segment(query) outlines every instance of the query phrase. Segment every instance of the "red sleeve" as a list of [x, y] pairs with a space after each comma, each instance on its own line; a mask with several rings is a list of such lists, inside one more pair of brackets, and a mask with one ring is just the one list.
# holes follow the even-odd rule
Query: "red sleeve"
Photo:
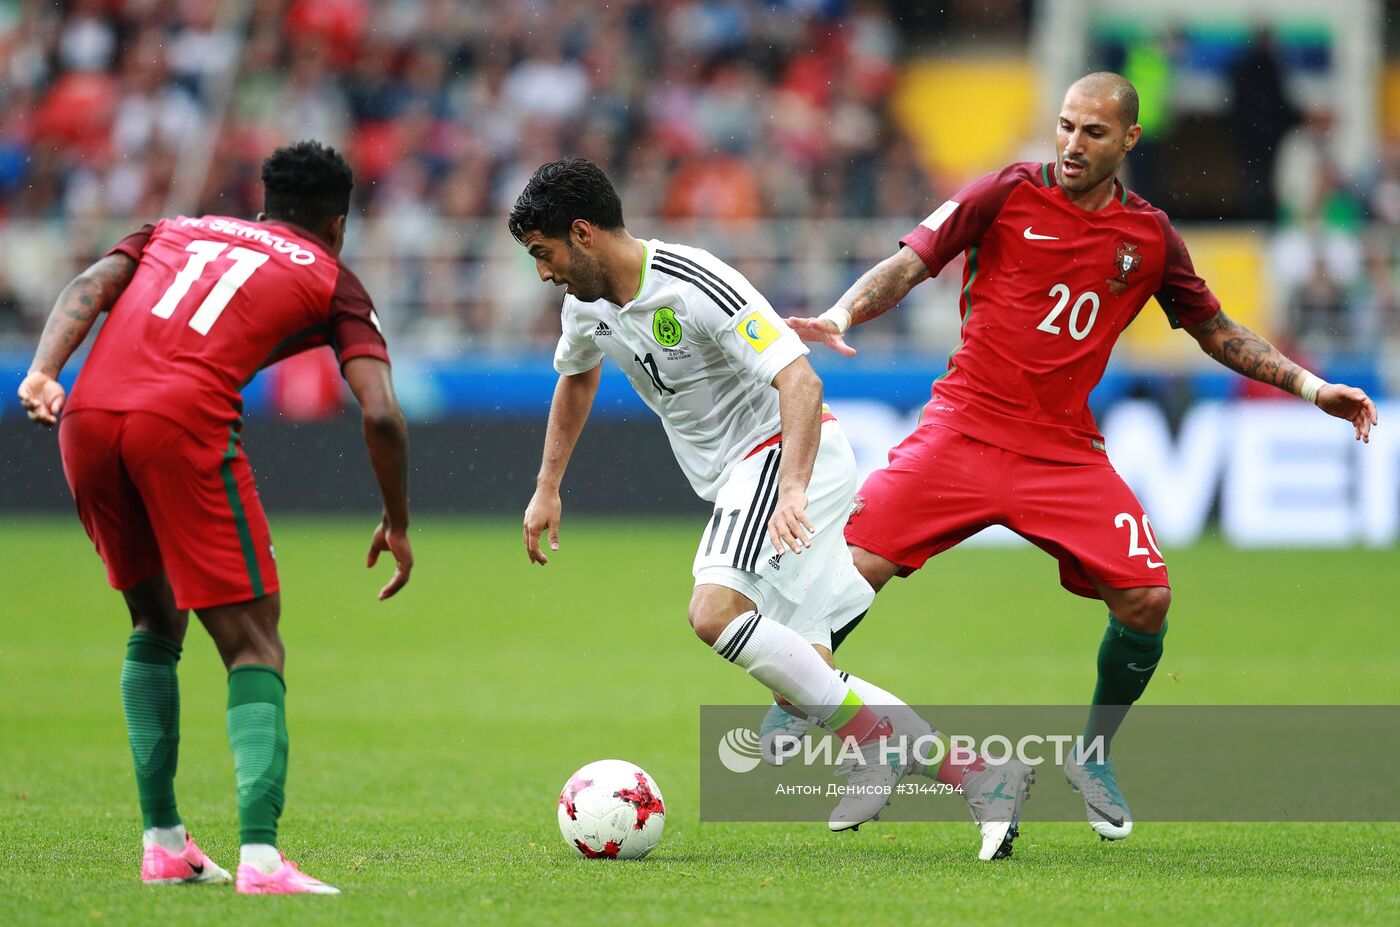
[[358, 357], [371, 357], [389, 363], [387, 348], [373, 304], [363, 285], [348, 268], [340, 264], [336, 285], [331, 297], [329, 314], [331, 343], [342, 366], [349, 360]]
[[1161, 285], [1155, 296], [1173, 328], [1197, 325], [1215, 316], [1222, 309], [1219, 301], [1202, 278], [1197, 275], [1185, 243], [1165, 215], [1159, 209], [1156, 216], [1163, 230], [1166, 254]]
[[155, 230], [155, 225], [148, 223], [137, 230], [129, 234], [122, 239], [107, 252], [103, 257], [117, 254], [124, 254], [139, 263], [147, 243]]
[[1013, 190], [1022, 182], [1031, 180], [1041, 166], [1031, 163], [1016, 163], [996, 173], [987, 174], [963, 188], [900, 240], [900, 244], [912, 248], [925, 263], [931, 276], [936, 276], [949, 261], [978, 242], [991, 225]]

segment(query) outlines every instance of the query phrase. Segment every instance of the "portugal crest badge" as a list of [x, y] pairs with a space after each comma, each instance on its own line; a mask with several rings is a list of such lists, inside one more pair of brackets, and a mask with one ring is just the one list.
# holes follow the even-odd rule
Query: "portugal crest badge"
[[1116, 249], [1114, 263], [1117, 275], [1107, 281], [1111, 290], [1115, 294], [1119, 294], [1130, 285], [1129, 276], [1140, 267], [1142, 257], [1138, 245], [1125, 242]]

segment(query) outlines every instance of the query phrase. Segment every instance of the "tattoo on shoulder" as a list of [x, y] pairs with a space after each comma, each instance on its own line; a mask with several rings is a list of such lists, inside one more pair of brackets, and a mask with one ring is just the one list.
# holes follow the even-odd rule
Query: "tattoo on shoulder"
[[95, 281], [104, 295], [114, 291], [118, 293], [129, 283], [135, 272], [137, 263], [125, 254], [113, 254], [103, 258], [90, 267], [87, 272]]

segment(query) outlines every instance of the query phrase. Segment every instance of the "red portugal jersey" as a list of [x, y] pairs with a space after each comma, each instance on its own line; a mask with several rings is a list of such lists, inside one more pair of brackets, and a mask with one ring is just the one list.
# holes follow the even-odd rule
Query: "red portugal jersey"
[[923, 421], [947, 425], [971, 437], [1028, 456], [1067, 462], [1102, 461], [1105, 446], [1088, 406], [1088, 397], [1103, 375], [1115, 341], [1154, 295], [1174, 327], [1202, 323], [1220, 311], [1219, 302], [1194, 270], [1186, 246], [1165, 215], [1115, 181], [1113, 201], [1096, 213], [1074, 206], [1057, 185], [1054, 164], [1019, 163], [969, 184], [900, 241], [917, 253], [934, 276], [958, 253], [967, 252], [961, 294], [962, 342], [950, 358], [947, 371], [934, 383]]
[[389, 360], [373, 304], [359, 280], [332, 254], [307, 233], [293, 225], [270, 221], [258, 223], [217, 216], [164, 219], [124, 238], [109, 254], [124, 253], [139, 263], [135, 275], [111, 310], [75, 383], [66, 410], [150, 411], [171, 419], [199, 435], [241, 424], [241, 389], [263, 367], [309, 348], [330, 344], [342, 363], [358, 356]]

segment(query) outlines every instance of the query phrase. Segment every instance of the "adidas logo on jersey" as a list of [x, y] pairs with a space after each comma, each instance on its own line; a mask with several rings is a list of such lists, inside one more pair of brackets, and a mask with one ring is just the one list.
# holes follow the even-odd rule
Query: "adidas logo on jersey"
[[594, 338], [613, 335], [613, 333], [609, 326], [604, 322], [600, 321], [593, 333]]
[[780, 569], [780, 561], [782, 554], [769, 557], [768, 560], [768, 565], [775, 571]]

